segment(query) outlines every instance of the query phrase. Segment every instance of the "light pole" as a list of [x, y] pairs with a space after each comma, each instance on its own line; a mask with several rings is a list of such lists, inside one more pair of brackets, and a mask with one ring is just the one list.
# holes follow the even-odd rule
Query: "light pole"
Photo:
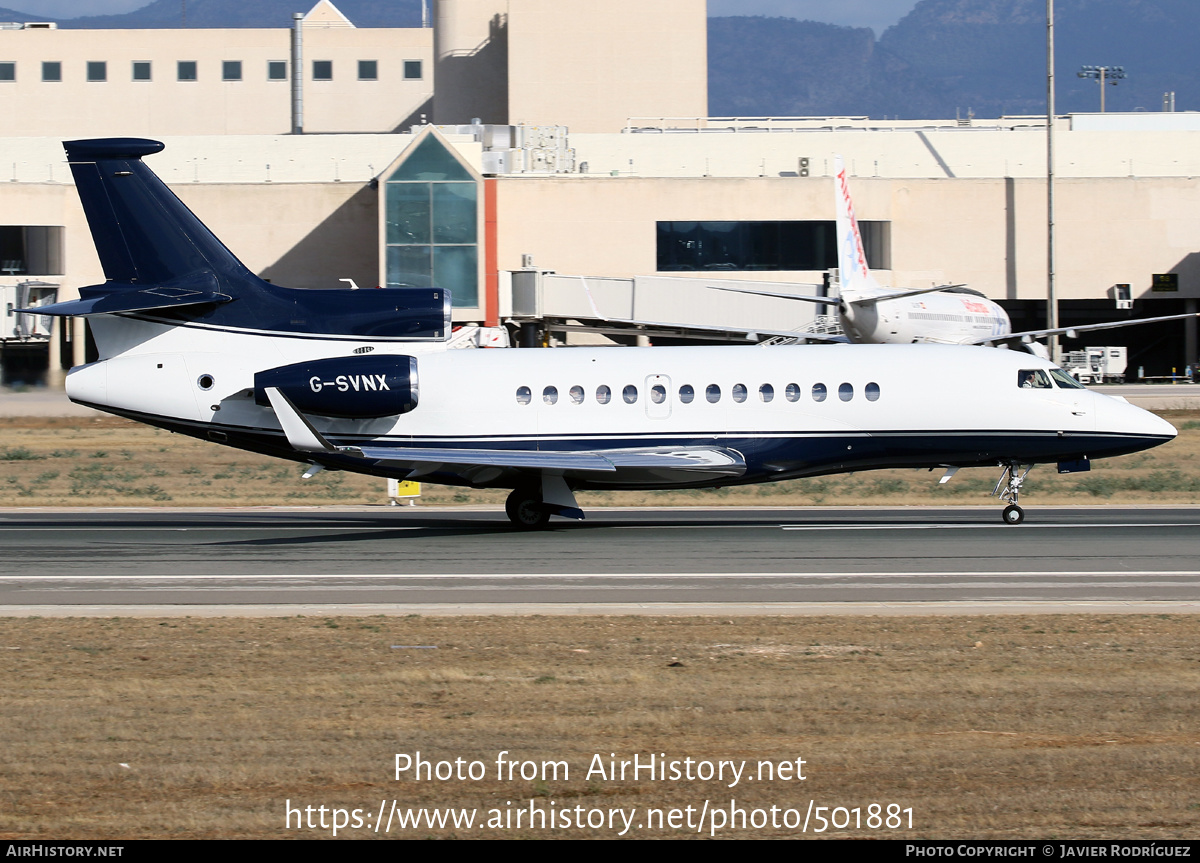
[[[1058, 327], [1058, 308], [1056, 290], [1054, 187], [1055, 154], [1054, 147], [1055, 113], [1055, 100], [1054, 4], [1053, 0], [1046, 0], [1047, 32], [1046, 42], [1047, 52], [1047, 319], [1049, 328], [1054, 329]], [[1048, 350], [1052, 362], [1058, 363], [1058, 335], [1051, 335], [1048, 340]]]
[[1109, 83], [1113, 86], [1117, 85], [1118, 81], [1126, 76], [1123, 66], [1094, 66], [1086, 65], [1081, 67], [1081, 71], [1077, 73], [1077, 77], [1097, 80], [1100, 85], [1100, 112], [1105, 113], [1105, 92], [1103, 88], [1105, 83]]

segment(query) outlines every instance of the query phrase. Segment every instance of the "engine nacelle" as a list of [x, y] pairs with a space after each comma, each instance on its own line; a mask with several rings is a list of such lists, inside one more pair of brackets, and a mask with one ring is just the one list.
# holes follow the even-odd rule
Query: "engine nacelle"
[[254, 401], [261, 406], [271, 406], [264, 389], [272, 386], [280, 390], [301, 413], [340, 418], [364, 419], [398, 415], [412, 411], [418, 404], [417, 360], [413, 356], [373, 355], [339, 357], [308, 361], [258, 372], [254, 377]]

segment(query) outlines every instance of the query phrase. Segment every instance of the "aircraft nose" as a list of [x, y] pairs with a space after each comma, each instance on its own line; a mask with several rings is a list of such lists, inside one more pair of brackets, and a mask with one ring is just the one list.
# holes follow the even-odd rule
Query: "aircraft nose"
[[1125, 436], [1145, 439], [1147, 447], [1166, 442], [1176, 437], [1178, 432], [1170, 423], [1147, 410], [1132, 405], [1124, 400], [1096, 394], [1097, 417], [1098, 421], [1096, 429]]

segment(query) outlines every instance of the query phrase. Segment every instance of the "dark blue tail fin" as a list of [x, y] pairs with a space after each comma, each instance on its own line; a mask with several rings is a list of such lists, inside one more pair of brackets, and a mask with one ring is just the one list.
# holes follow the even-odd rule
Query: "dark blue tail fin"
[[231, 276], [253, 276], [247, 269], [166, 186], [140, 159], [144, 156], [162, 151], [164, 144], [146, 139], [123, 138], [64, 142], [65, 150], [107, 280], [141, 285], [160, 284], [202, 271]]
[[213, 327], [307, 336], [391, 340], [444, 340], [450, 329], [450, 296], [441, 288], [365, 291], [338, 289], [291, 289], [269, 284], [247, 269], [141, 160], [165, 148], [161, 142], [132, 138], [67, 141], [64, 146], [107, 282], [79, 289], [81, 299], [38, 308], [38, 313], [57, 315], [141, 314], [164, 322], [201, 321]]

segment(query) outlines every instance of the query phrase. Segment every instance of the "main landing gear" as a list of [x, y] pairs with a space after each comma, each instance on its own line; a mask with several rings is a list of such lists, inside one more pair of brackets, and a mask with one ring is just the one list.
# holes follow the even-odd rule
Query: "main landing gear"
[[1009, 503], [1002, 512], [1002, 518], [1005, 524], [1018, 525], [1024, 521], [1024, 510], [1017, 504], [1020, 490], [1033, 465], [1022, 465], [1015, 462], [1009, 462], [1002, 465], [1004, 469], [992, 494]]
[[543, 476], [540, 480], [516, 487], [506, 500], [505, 509], [507, 516], [516, 528], [523, 530], [540, 530], [546, 528], [552, 514], [582, 520], [585, 514], [579, 509], [572, 490], [561, 476]]
[[540, 489], [535, 487], [516, 488], [507, 498], [505, 506], [505, 513], [516, 528], [524, 530], [539, 530], [547, 527], [552, 511], [543, 503]]

